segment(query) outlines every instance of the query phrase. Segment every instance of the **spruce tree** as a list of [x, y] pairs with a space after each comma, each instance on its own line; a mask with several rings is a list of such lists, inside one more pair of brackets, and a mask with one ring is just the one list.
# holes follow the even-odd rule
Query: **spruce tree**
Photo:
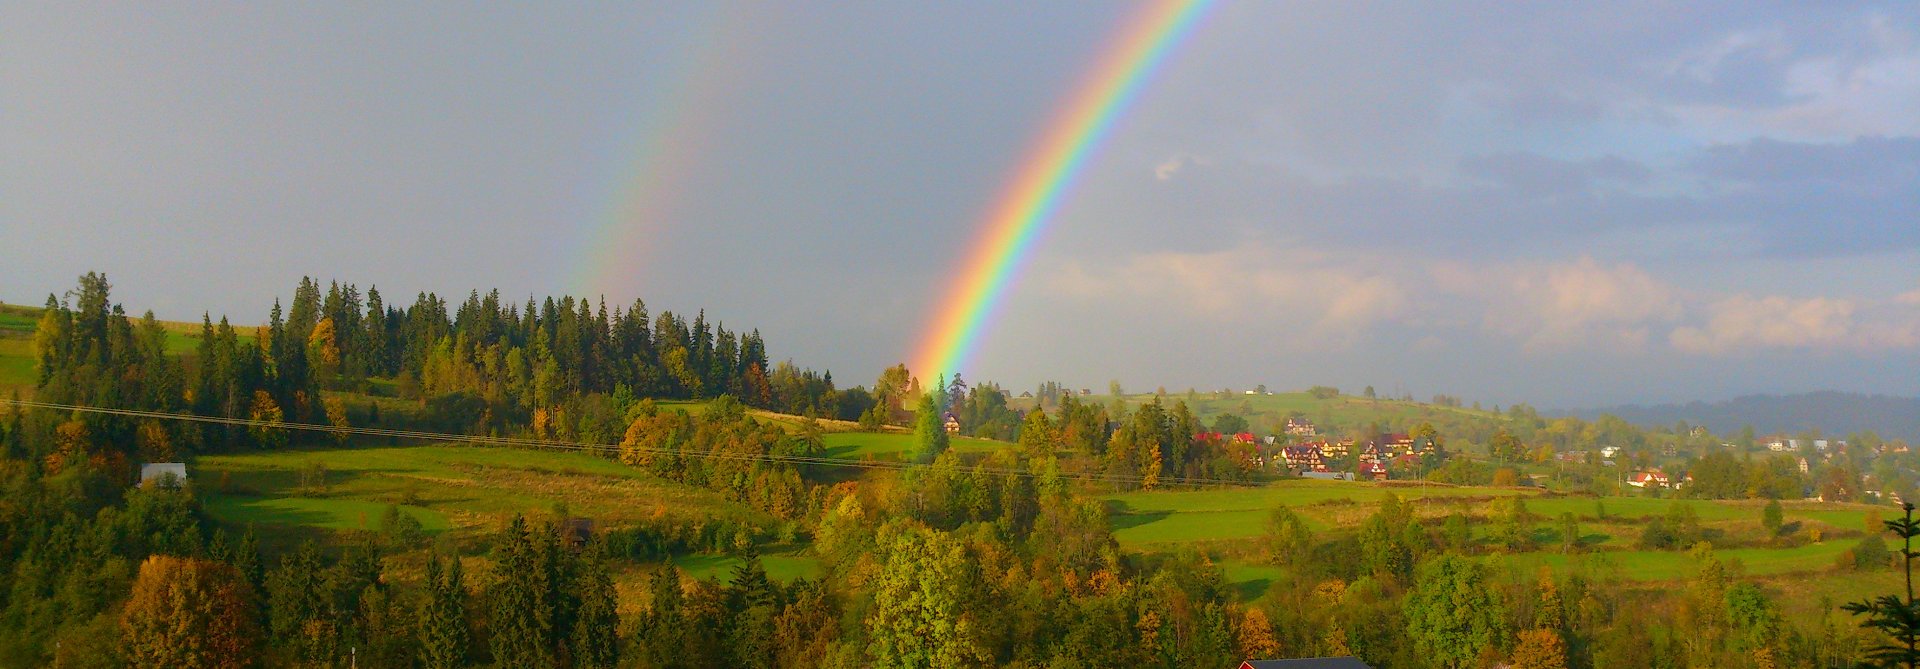
[[1866, 615], [1867, 619], [1861, 623], [1862, 627], [1879, 631], [1892, 641], [1867, 649], [1870, 660], [1861, 666], [1893, 668], [1900, 667], [1911, 669], [1920, 665], [1920, 605], [1916, 605], [1912, 581], [1913, 563], [1918, 554], [1912, 549], [1912, 539], [1920, 535], [1920, 522], [1913, 518], [1914, 504], [1906, 503], [1903, 507], [1905, 517], [1883, 522], [1888, 531], [1903, 539], [1902, 556], [1905, 575], [1904, 599], [1899, 595], [1884, 595], [1878, 598], [1845, 604], [1843, 610], [1858, 615]]
[[502, 669], [543, 669], [551, 664], [550, 645], [553, 612], [543, 592], [545, 583], [539, 568], [537, 550], [532, 543], [524, 518], [516, 516], [507, 531], [494, 572], [494, 585], [491, 594], [492, 648], [495, 660]]
[[923, 464], [931, 462], [941, 453], [947, 449], [949, 441], [942, 418], [931, 394], [923, 393], [917, 406], [916, 427], [916, 448], [915, 461]]
[[578, 581], [579, 606], [571, 640], [572, 652], [576, 666], [582, 669], [611, 669], [618, 664], [619, 657], [617, 597], [606, 562], [603, 545], [597, 542], [583, 562]]
[[459, 558], [455, 554], [446, 569], [442, 569], [439, 555], [433, 555], [427, 565], [426, 586], [428, 599], [423, 609], [418, 632], [420, 663], [427, 669], [450, 669], [465, 666], [470, 642], [466, 618], [465, 595]]

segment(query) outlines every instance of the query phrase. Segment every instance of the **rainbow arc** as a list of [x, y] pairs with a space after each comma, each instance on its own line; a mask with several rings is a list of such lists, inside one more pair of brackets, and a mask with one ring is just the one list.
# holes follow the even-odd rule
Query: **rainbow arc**
[[1212, 0], [1162, 0], [1147, 4], [1116, 37], [1035, 142], [991, 208], [979, 234], [931, 318], [910, 362], [910, 369], [922, 380], [959, 372], [977, 348], [995, 312], [1065, 195], [1092, 155], [1168, 55], [1189, 34]]

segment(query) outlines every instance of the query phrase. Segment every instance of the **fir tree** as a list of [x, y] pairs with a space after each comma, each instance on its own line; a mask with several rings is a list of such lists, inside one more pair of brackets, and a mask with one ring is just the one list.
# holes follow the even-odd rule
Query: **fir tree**
[[1891, 643], [1882, 643], [1867, 650], [1870, 661], [1863, 666], [1913, 668], [1920, 665], [1920, 606], [1916, 605], [1912, 581], [1913, 563], [1917, 555], [1912, 546], [1912, 539], [1920, 534], [1920, 523], [1913, 518], [1914, 504], [1905, 503], [1903, 518], [1883, 522], [1890, 532], [1903, 539], [1902, 557], [1906, 581], [1904, 600], [1898, 595], [1884, 595], [1878, 598], [1845, 604], [1843, 610], [1858, 615], [1864, 615], [1868, 618], [1861, 623], [1861, 627], [1879, 631], [1891, 639]]
[[619, 657], [617, 597], [606, 562], [603, 544], [596, 543], [583, 563], [578, 583], [579, 607], [571, 638], [572, 652], [576, 666], [582, 669], [611, 669], [618, 664]]
[[466, 665], [469, 642], [466, 617], [465, 595], [460, 563], [457, 555], [452, 557], [446, 569], [442, 569], [440, 558], [437, 554], [430, 558], [426, 574], [427, 601], [424, 606], [418, 630], [420, 664], [427, 669], [449, 669]]
[[490, 593], [493, 655], [499, 666], [506, 669], [543, 669], [551, 664], [550, 641], [553, 628], [553, 611], [545, 595], [545, 584], [540, 570], [539, 559], [523, 517], [516, 516], [507, 531], [494, 572], [495, 585]]

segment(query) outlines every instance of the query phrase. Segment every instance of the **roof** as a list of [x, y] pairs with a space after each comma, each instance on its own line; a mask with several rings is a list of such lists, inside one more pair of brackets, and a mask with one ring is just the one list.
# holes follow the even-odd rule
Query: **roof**
[[140, 479], [143, 484], [152, 481], [157, 481], [170, 474], [179, 482], [185, 482], [187, 478], [185, 463], [153, 463], [143, 464], [141, 468]]
[[1280, 659], [1276, 660], [1247, 660], [1242, 663], [1241, 669], [1373, 669], [1355, 657], [1330, 657], [1324, 658]]

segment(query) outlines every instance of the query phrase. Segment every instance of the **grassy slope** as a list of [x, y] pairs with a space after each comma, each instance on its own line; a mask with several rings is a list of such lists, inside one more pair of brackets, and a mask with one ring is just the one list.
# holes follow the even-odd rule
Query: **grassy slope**
[[[0, 305], [0, 395], [18, 391], [23, 397], [30, 397], [37, 380], [33, 355], [33, 337], [42, 311], [41, 307], [29, 307], [17, 305]], [[197, 346], [202, 325], [197, 322], [159, 321], [164, 330], [167, 350], [176, 355], [190, 354]], [[252, 327], [236, 326], [240, 341], [250, 343], [254, 340]]]
[[[859, 458], [871, 456], [877, 459], [899, 459], [916, 447], [915, 435], [907, 432], [836, 432], [823, 435], [828, 456], [840, 458]], [[955, 436], [950, 439], [950, 447], [957, 452], [985, 452], [1011, 446], [1007, 442], [971, 437]]]
[[[486, 532], [498, 527], [513, 514], [545, 515], [558, 503], [564, 503], [573, 514], [594, 518], [609, 528], [656, 514], [694, 519], [719, 517], [759, 521], [771, 520], [764, 513], [725, 499], [716, 493], [659, 479], [616, 462], [588, 454], [481, 447], [420, 446], [314, 450], [200, 457], [193, 465], [193, 476], [208, 493], [208, 507], [218, 520], [233, 525], [257, 524], [282, 528], [317, 527], [340, 530], [373, 529], [386, 505], [412, 496], [418, 504], [406, 509], [430, 529], [452, 529], [458, 532]], [[299, 485], [300, 471], [315, 461], [326, 466], [328, 484], [324, 490], [306, 490]], [[229, 484], [222, 493], [219, 482], [224, 474]]]

